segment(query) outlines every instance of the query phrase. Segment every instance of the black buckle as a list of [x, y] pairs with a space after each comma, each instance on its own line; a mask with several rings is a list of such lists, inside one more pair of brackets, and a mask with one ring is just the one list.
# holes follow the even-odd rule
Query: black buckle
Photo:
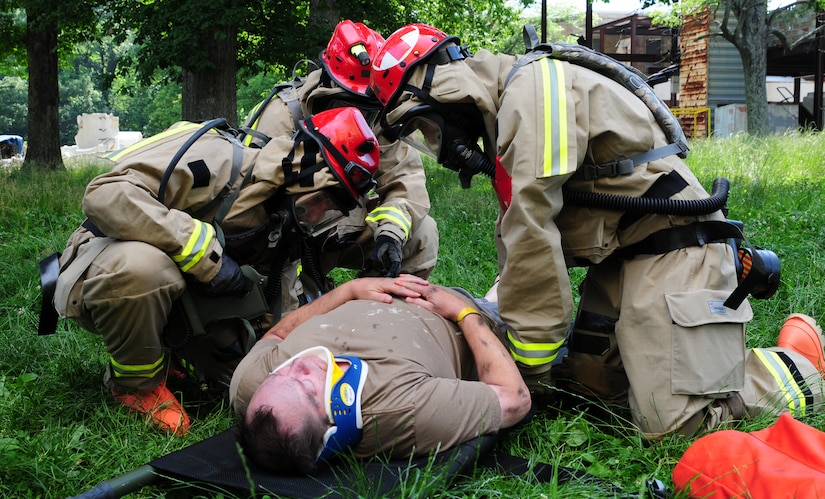
[[59, 262], [60, 252], [55, 252], [39, 262], [39, 269], [41, 281], [41, 291], [42, 297], [40, 315], [38, 329], [38, 335], [45, 335], [52, 334], [56, 331], [56, 327], [58, 320], [58, 312], [54, 309], [53, 300], [56, 289], [57, 279], [60, 271]]
[[635, 162], [631, 159], [619, 159], [600, 165], [583, 165], [583, 172], [585, 180], [593, 180], [605, 177], [615, 177], [621, 175], [628, 175], [634, 172]]

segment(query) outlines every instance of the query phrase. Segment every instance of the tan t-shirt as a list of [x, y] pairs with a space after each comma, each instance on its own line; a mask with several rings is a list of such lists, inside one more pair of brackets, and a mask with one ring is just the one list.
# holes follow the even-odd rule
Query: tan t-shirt
[[474, 366], [472, 354], [456, 325], [415, 305], [396, 299], [390, 304], [361, 300], [351, 301], [326, 314], [314, 317], [295, 329], [285, 340], [269, 339], [258, 342], [235, 370], [230, 387], [230, 400], [237, 414], [244, 414], [251, 396], [267, 374], [292, 356], [309, 347], [321, 345], [330, 349], [334, 355], [354, 355], [368, 364], [369, 370], [362, 396], [364, 431], [362, 441], [353, 449], [359, 458], [390, 451], [392, 458], [423, 454], [437, 448], [444, 450], [483, 434], [497, 431], [500, 426], [500, 407], [497, 396], [491, 387], [480, 381], [470, 381]]

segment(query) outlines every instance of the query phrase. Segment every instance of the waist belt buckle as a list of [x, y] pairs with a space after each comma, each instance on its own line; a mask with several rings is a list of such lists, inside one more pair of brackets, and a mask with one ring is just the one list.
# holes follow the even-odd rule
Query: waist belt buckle
[[615, 177], [621, 175], [628, 175], [634, 172], [635, 163], [632, 159], [626, 158], [612, 161], [601, 165], [584, 165], [584, 178], [587, 180], [593, 180], [605, 177]]

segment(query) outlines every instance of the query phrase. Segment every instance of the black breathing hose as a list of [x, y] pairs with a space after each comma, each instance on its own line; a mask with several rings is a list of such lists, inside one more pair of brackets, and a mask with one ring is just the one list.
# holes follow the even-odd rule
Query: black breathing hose
[[730, 187], [729, 180], [721, 177], [714, 180], [711, 194], [708, 198], [692, 200], [676, 200], [665, 198], [633, 197], [583, 191], [563, 190], [564, 202], [575, 206], [586, 206], [591, 208], [613, 210], [634, 213], [648, 213], [664, 215], [689, 216], [709, 214], [724, 208], [728, 197]]
[[[597, 209], [602, 209], [632, 213], [645, 213], [680, 216], [692, 216], [709, 214], [724, 208], [726, 204], [730, 188], [728, 179], [720, 177], [713, 181], [711, 195], [706, 199], [686, 200], [677, 200], [666, 198], [638, 197], [624, 196], [588, 191], [578, 191], [563, 189], [564, 203], [575, 206], [584, 206]], [[470, 160], [466, 168], [469, 174], [481, 173], [494, 179], [495, 170], [491, 160], [484, 154], [469, 154], [472, 150], [466, 147], [457, 148], [457, 152]]]
[[305, 241], [302, 253], [302, 268], [303, 272], [307, 272], [319, 291], [323, 294], [329, 291], [327, 288], [324, 277], [320, 269], [319, 255], [317, 250], [317, 246], [313, 242]]
[[285, 266], [289, 256], [289, 249], [284, 250], [279, 247], [274, 250], [273, 263], [269, 275], [267, 286], [264, 291], [264, 295], [267, 303], [271, 308], [274, 304], [274, 299], [280, 295], [282, 286], [282, 277]]

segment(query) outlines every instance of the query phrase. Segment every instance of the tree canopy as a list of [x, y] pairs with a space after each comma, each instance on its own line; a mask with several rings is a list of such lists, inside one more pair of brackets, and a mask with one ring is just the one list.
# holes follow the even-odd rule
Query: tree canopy
[[[429, 2], [389, 0], [384, 2], [328, 0], [220, 0], [206, 3], [194, 0], [78, 0], [68, 3], [55, 0], [0, 0], [0, 47], [6, 55], [0, 62], [0, 76], [28, 77], [27, 109], [30, 118], [24, 130], [2, 130], [27, 136], [29, 144], [27, 156], [52, 167], [61, 167], [59, 144], [72, 142], [74, 118], [82, 112], [112, 112], [120, 115], [122, 128], [155, 133], [176, 119], [205, 119], [216, 113], [234, 119], [279, 80], [287, 78], [294, 64], [301, 59], [317, 59], [338, 21], [348, 19], [366, 23], [386, 36], [402, 25], [412, 22], [427, 22], [459, 37], [472, 48], [496, 48], [506, 41], [511, 43], [521, 27], [520, 10], [535, 0], [478, 0]], [[18, 92], [21, 80], [4, 79], [0, 92]], [[20, 120], [7, 118], [8, 126], [20, 128]], [[20, 98], [10, 96], [10, 103]]]
[[[747, 112], [748, 132], [755, 135], [767, 134], [769, 130], [768, 102], [766, 85], [768, 36], [772, 33], [789, 52], [800, 39], [791, 39], [783, 33], [777, 22], [781, 13], [796, 9], [805, 9], [820, 12], [825, 8], [825, 0], [802, 0], [787, 4], [770, 11], [767, 0], [654, 0], [644, 0], [645, 7], [656, 5], [668, 5], [670, 10], [654, 11], [651, 16], [658, 21], [672, 25], [681, 25], [686, 17], [707, 15], [709, 19], [721, 18], [709, 35], [723, 38], [729, 42], [737, 49], [742, 61]], [[814, 36], [816, 32], [810, 32], [806, 37]]]

